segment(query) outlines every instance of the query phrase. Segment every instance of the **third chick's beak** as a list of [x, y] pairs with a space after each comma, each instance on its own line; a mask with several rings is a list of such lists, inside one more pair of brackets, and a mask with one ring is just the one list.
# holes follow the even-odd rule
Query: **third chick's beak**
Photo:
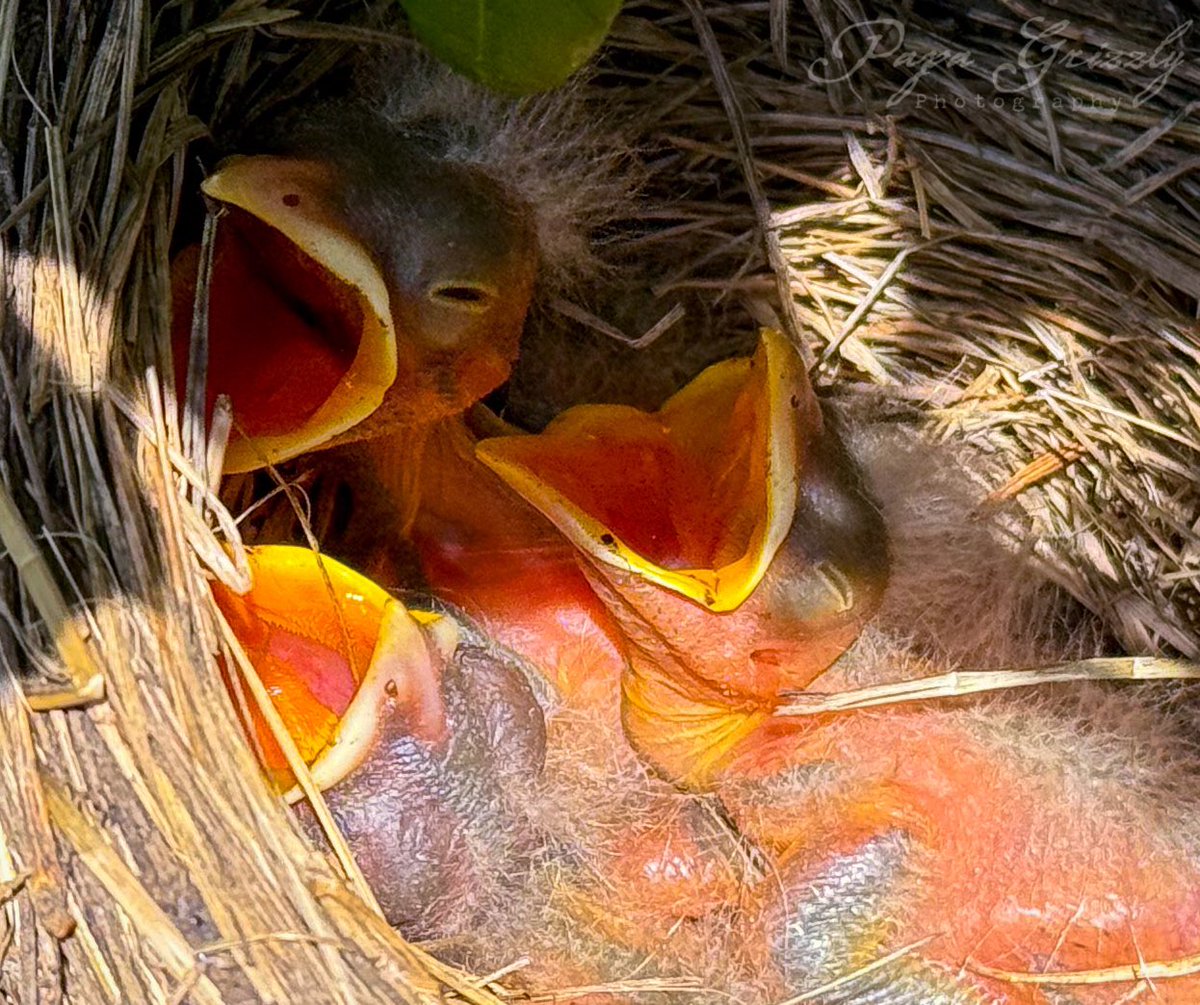
[[[446, 614], [406, 605], [354, 570], [303, 548], [267, 545], [249, 551], [253, 588], [241, 597], [216, 584], [214, 595], [349, 844], [389, 921], [416, 935], [446, 934], [469, 922], [489, 876], [516, 873], [537, 839], [525, 820], [520, 803], [543, 766], [545, 735], [542, 712], [522, 671], [469, 626]], [[295, 803], [303, 797], [261, 712], [247, 701], [241, 718], [271, 781]], [[301, 805], [300, 811], [315, 836], [320, 831]]]
[[[221, 207], [208, 292], [207, 410], [221, 393], [230, 397], [234, 425], [224, 467], [231, 472], [249, 470], [315, 449], [401, 430], [418, 431], [467, 407], [504, 381], [515, 355], [536, 272], [536, 239], [529, 209], [473, 165], [432, 160], [415, 142], [365, 121], [360, 129], [339, 128], [324, 146], [309, 140], [289, 153], [232, 158], [204, 183], [205, 193]], [[194, 247], [180, 255], [173, 268], [175, 356], [181, 378], [187, 367], [199, 253]]]

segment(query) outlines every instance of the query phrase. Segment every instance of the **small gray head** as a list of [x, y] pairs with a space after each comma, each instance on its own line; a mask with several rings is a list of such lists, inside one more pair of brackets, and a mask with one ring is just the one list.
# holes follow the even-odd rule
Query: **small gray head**
[[[505, 884], [521, 882], [542, 839], [526, 812], [544, 764], [546, 740], [543, 712], [518, 659], [489, 642], [469, 623], [459, 623], [457, 647], [440, 668], [439, 692], [445, 712], [447, 738], [434, 743], [415, 736], [405, 708], [384, 706], [381, 729], [371, 753], [358, 768], [324, 793], [327, 803], [390, 923], [414, 938], [448, 937], [470, 930], [482, 912], [496, 911], [495, 899], [512, 896]], [[315, 836], [320, 831], [306, 803], [297, 807], [306, 828]]]
[[497, 339], [504, 328], [521, 323], [531, 291], [537, 252], [529, 208], [501, 184], [471, 166], [435, 162], [409, 140], [377, 127], [360, 132], [332, 156], [344, 176], [343, 209], [351, 228], [375, 255], [388, 283], [398, 326], [431, 350], [452, 351], [465, 348], [489, 330]]
[[383, 404], [372, 416], [341, 439], [371, 438], [396, 425], [422, 425], [465, 409], [504, 381], [514, 360], [537, 273], [538, 245], [531, 209], [509, 185], [471, 164], [442, 159], [421, 136], [395, 127], [359, 104], [330, 105], [299, 120], [272, 144], [275, 153], [328, 165], [332, 173], [331, 201], [344, 226], [373, 259], [385, 283], [397, 342], [397, 376]]

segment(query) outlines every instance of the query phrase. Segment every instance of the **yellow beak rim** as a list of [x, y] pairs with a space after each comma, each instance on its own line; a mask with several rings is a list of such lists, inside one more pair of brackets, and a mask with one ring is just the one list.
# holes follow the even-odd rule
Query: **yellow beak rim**
[[338, 386], [299, 430], [290, 433], [231, 439], [225, 456], [225, 470], [230, 473], [247, 471], [286, 460], [322, 445], [363, 421], [379, 407], [397, 375], [397, 344], [387, 288], [382, 275], [367, 250], [352, 236], [330, 202], [331, 168], [313, 161], [271, 156], [233, 157], [203, 183], [202, 190], [216, 201], [242, 210], [273, 228], [324, 269], [358, 293], [363, 309], [363, 328], [356, 355]]
[[[574, 545], [596, 562], [630, 573], [719, 613], [738, 609], [755, 590], [791, 527], [797, 503], [802, 443], [806, 431], [819, 427], [821, 417], [798, 354], [780, 333], [764, 329], [754, 358], [731, 360], [709, 367], [664, 404], [649, 424], [647, 414], [623, 406], [587, 405], [567, 410], [541, 434], [498, 437], [482, 441], [477, 448], [479, 458], [557, 526]], [[668, 450], [700, 454], [709, 449], [711, 465], [719, 465], [723, 446], [728, 446], [731, 437], [747, 436], [747, 492], [741, 504], [752, 510], [743, 547], [738, 557], [715, 568], [671, 568], [640, 553], [589, 510], [586, 500], [574, 498], [539, 465], [539, 443], [595, 442], [597, 429], [610, 429], [617, 438], [628, 428], [631, 437], [646, 436], [652, 424], [660, 428]], [[623, 472], [613, 469], [600, 476], [619, 480]], [[699, 483], [694, 490], [703, 493], [708, 486]]]

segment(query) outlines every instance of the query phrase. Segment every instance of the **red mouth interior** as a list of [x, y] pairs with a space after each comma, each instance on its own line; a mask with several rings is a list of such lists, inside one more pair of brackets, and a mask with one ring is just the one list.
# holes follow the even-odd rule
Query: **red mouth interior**
[[[344, 379], [357, 353], [362, 335], [363, 310], [358, 292], [325, 269], [274, 228], [243, 211], [231, 207], [218, 223], [209, 305], [209, 345], [205, 417], [210, 418], [217, 395], [226, 394], [230, 399], [237, 432], [251, 437], [285, 435], [304, 426]], [[173, 268], [174, 302], [173, 337], [179, 386], [184, 387], [199, 250], [191, 247], [177, 258]]]
[[754, 460], [757, 432], [746, 423], [732, 420], [728, 402], [713, 400], [702, 421], [683, 435], [666, 427], [658, 417], [628, 409], [600, 409], [575, 422], [569, 434], [556, 436], [553, 425], [545, 435], [506, 441], [504, 455], [523, 464], [639, 554], [665, 569], [716, 569], [740, 559], [748, 550], [756, 521], [766, 505], [764, 471]]
[[672, 490], [673, 460], [667, 443], [649, 438], [632, 442], [609, 438], [598, 428], [594, 435], [573, 441], [543, 443], [534, 467], [538, 475], [636, 551], [661, 566], [681, 568], [706, 559], [693, 548], [687, 548], [690, 528], [678, 525]]

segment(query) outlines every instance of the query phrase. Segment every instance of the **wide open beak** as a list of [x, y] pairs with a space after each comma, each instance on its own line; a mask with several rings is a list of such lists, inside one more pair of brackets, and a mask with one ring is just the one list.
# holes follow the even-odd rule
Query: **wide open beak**
[[791, 527], [797, 496], [801, 439], [820, 429], [820, 415], [797, 356], [778, 333], [765, 332], [754, 358], [732, 360], [709, 367], [654, 414], [623, 406], [579, 406], [559, 416], [541, 435], [492, 438], [479, 444], [479, 457], [595, 562], [634, 574], [717, 613], [736, 610], [755, 590]]
[[832, 432], [826, 428], [798, 356], [779, 334], [764, 331], [756, 356], [711, 366], [652, 415], [628, 407], [586, 406], [567, 411], [539, 435], [504, 436], [480, 442], [477, 456], [563, 532], [585, 558], [591, 584], [632, 645], [623, 684], [622, 718], [627, 737], [642, 756], [666, 777], [700, 788], [717, 772], [769, 738], [763, 724], [787, 693], [805, 688], [847, 649], [878, 606], [887, 577], [888, 553], [883, 522]]
[[[406, 731], [420, 741], [439, 744], [447, 734], [440, 688], [440, 670], [457, 645], [457, 629], [450, 619], [423, 612], [411, 612], [371, 581], [335, 561], [298, 546], [262, 546], [249, 551], [253, 588], [242, 597], [214, 584], [214, 597], [271, 697], [300, 754], [321, 790], [335, 785], [365, 761], [376, 741], [384, 705], [403, 718]], [[283, 791], [291, 788], [295, 779], [261, 712], [248, 700], [246, 725], [270, 779]]]
[[[397, 375], [397, 348], [386, 283], [368, 250], [349, 231], [337, 206], [334, 168], [316, 161], [269, 156], [233, 158], [202, 185], [205, 193], [226, 209], [218, 222], [209, 295], [207, 393], [208, 415], [218, 395], [229, 395], [235, 423], [225, 457], [225, 471], [239, 472], [282, 461], [325, 444], [376, 411]], [[178, 373], [186, 372], [199, 254], [194, 247], [179, 256], [173, 266], [174, 306], [173, 338]]]

